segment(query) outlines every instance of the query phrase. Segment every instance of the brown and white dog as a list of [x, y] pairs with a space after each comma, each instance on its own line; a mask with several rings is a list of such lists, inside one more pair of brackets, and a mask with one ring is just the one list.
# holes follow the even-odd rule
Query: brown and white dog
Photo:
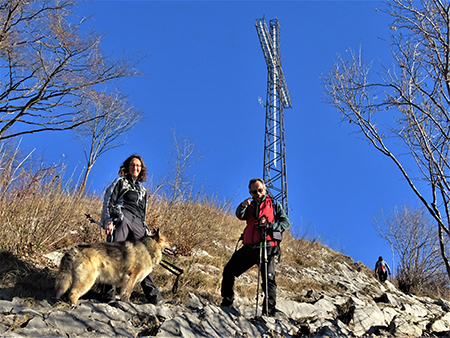
[[55, 284], [56, 296], [59, 300], [66, 292], [72, 307], [76, 306], [79, 298], [89, 291], [95, 283], [103, 283], [121, 287], [120, 300], [129, 303], [131, 294], [136, 284], [140, 282], [153, 270], [154, 266], [160, 263], [163, 251], [170, 245], [165, 237], [157, 229], [154, 233], [137, 241], [132, 241], [105, 243], [98, 243], [87, 245], [79, 245], [71, 248], [66, 252], [61, 261]]

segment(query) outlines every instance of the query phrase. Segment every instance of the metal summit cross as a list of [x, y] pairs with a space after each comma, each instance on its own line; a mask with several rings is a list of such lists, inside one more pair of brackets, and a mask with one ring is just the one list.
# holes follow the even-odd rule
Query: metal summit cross
[[281, 202], [286, 213], [288, 213], [287, 180], [286, 175], [285, 149], [284, 126], [284, 108], [292, 108], [291, 100], [282, 69], [280, 55], [280, 39], [279, 35], [280, 27], [277, 19], [269, 20], [270, 30], [267, 25], [264, 18], [255, 20], [255, 24], [265, 59], [268, 71], [267, 81], [265, 130], [264, 153], [264, 163], [263, 178], [273, 198]]

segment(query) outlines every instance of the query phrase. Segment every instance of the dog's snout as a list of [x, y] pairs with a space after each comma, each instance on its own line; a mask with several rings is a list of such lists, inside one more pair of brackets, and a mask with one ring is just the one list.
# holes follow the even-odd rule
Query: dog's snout
[[164, 247], [163, 252], [164, 253], [171, 256], [175, 254], [176, 246], [177, 245], [171, 245]]

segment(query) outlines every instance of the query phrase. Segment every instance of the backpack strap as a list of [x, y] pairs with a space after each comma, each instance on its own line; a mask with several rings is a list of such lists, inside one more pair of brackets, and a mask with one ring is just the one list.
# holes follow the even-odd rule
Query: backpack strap
[[[272, 237], [275, 241], [276, 239], [277, 245], [274, 253], [276, 257], [277, 255], [278, 257], [278, 263], [280, 263], [281, 259], [281, 248], [280, 248], [282, 240], [282, 232], [272, 230]], [[273, 206], [274, 218], [276, 222], [277, 220], [277, 210], [279, 206], [279, 202], [271, 197], [274, 203], [273, 202]]]

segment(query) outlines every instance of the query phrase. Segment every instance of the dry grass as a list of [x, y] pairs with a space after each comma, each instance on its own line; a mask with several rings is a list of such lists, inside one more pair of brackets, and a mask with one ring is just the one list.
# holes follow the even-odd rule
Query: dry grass
[[196, 248], [201, 248], [204, 250], [209, 250], [215, 248], [214, 241], [217, 241], [229, 243], [230, 238], [239, 238], [240, 234], [242, 230], [238, 220], [233, 217], [224, 206], [205, 198], [194, 201], [189, 201], [181, 203], [169, 203], [167, 199], [160, 199], [153, 197], [149, 202], [148, 210], [151, 210], [147, 216], [147, 222], [150, 227], [158, 227], [166, 234], [168, 234], [170, 240], [177, 245], [179, 254], [188, 255]]
[[[39, 294], [48, 293], [49, 284], [53, 283], [55, 268], [50, 262], [42, 258], [44, 254], [79, 243], [91, 243], [105, 240], [98, 227], [86, 219], [85, 214], [90, 214], [99, 221], [102, 203], [101, 196], [80, 194], [75, 186], [71, 186], [71, 180], [64, 184], [64, 166], [44, 167], [41, 162], [32, 161], [29, 156], [20, 154], [17, 148], [0, 148], [0, 223], [0, 252], [2, 264], [0, 271], [0, 287], [13, 290], [14, 295], [28, 297]], [[221, 271], [216, 268], [211, 275], [199, 272], [199, 266], [223, 266], [230, 257], [217, 247], [217, 243], [233, 247], [242, 230], [242, 223], [231, 216], [227, 206], [206, 197], [200, 197], [181, 203], [169, 203], [167, 199], [152, 192], [149, 195], [147, 221], [150, 227], [159, 227], [172, 243], [178, 245], [178, 256], [169, 260], [176, 265], [184, 268], [185, 272], [179, 280], [179, 293], [186, 295], [191, 291], [210, 293], [211, 289], [217, 290], [221, 277]], [[163, 292], [169, 295], [176, 277], [161, 267], [155, 270], [154, 277]], [[208, 258], [190, 255], [198, 249], [214, 252], [212, 258]], [[41, 286], [30, 287], [30, 280]], [[142, 296], [138, 287], [136, 298]]]
[[[106, 240], [97, 226], [86, 219], [85, 214], [91, 214], [95, 219], [99, 220], [103, 196], [79, 194], [69, 178], [64, 184], [64, 166], [44, 167], [40, 162], [33, 162], [16, 149], [0, 147], [0, 223], [0, 288], [11, 290], [14, 296], [38, 298], [48, 297], [52, 292], [56, 267], [43, 258], [44, 254], [76, 244], [97, 242]], [[185, 270], [178, 282], [177, 297], [184, 301], [192, 291], [215, 303], [220, 302], [220, 286], [223, 268], [232, 255], [245, 223], [236, 219], [230, 211], [230, 203], [219, 203], [213, 199], [203, 196], [172, 204], [169, 199], [149, 189], [147, 222], [150, 227], [160, 228], [170, 241], [178, 246], [177, 255], [167, 260]], [[371, 270], [360, 263], [353, 264], [353, 260], [322, 245], [319, 241], [293, 237], [291, 233], [286, 232], [281, 246], [282, 263], [297, 271], [306, 268], [317, 268], [320, 263], [331, 264], [346, 262], [360, 271], [372, 276]], [[277, 275], [277, 283], [281, 289], [300, 295], [304, 289], [327, 290], [332, 285], [316, 285], [309, 281], [297, 280], [288, 273]], [[254, 267], [236, 281], [236, 291], [240, 297], [254, 300], [257, 287], [257, 268]], [[162, 267], [157, 267], [153, 273], [154, 280], [167, 300], [173, 297], [171, 290], [176, 277]], [[140, 302], [143, 297], [139, 285], [132, 296], [132, 302]]]
[[[79, 194], [77, 188], [63, 182], [64, 168], [56, 166], [46, 168], [40, 163], [32, 162], [14, 149], [0, 149], [0, 167], [4, 168], [0, 173], [0, 220], [3, 225], [0, 229], [0, 239], [1, 261], [6, 263], [0, 269], [0, 287], [11, 289], [15, 296], [40, 298], [47, 297], [52, 291], [56, 267], [42, 259], [43, 254], [67, 247], [74, 244], [104, 241], [97, 225], [88, 222], [84, 214], [91, 214], [95, 219], [99, 219], [102, 202], [100, 196]], [[183, 300], [193, 291], [216, 303], [220, 302], [220, 286], [223, 268], [231, 256], [246, 223], [236, 219], [231, 213], [229, 204], [220, 203], [202, 195], [183, 202], [171, 203], [170, 199], [150, 190], [148, 203], [147, 224], [152, 228], [160, 228], [170, 241], [178, 246], [177, 256], [166, 260], [186, 270], [178, 280], [177, 296]], [[297, 269], [316, 266], [326, 252], [327, 261], [342, 260], [342, 256], [324, 248], [319, 242], [293, 238], [290, 233], [286, 233], [281, 247], [283, 262]], [[236, 281], [236, 292], [243, 298], [254, 299], [257, 286], [257, 268], [254, 267]], [[173, 296], [171, 290], [177, 277], [162, 267], [157, 267], [153, 273], [155, 281], [165, 297], [169, 299]], [[294, 292], [300, 291], [305, 285], [279, 276], [278, 282], [282, 287]], [[140, 302], [143, 297], [141, 288], [137, 287], [132, 296], [133, 302]], [[92, 294], [99, 291], [94, 288]]]
[[[0, 271], [0, 287], [12, 289], [15, 296], [30, 297], [49, 293], [53, 282], [56, 267], [42, 259], [42, 255], [74, 244], [104, 241], [97, 225], [88, 222], [84, 214], [91, 214], [95, 219], [99, 219], [102, 202], [100, 196], [80, 195], [75, 188], [63, 184], [62, 179], [65, 168], [36, 166], [19, 159], [20, 155], [16, 153], [12, 157], [0, 158], [0, 166], [9, 168], [0, 172], [0, 201], [1, 205], [0, 218], [4, 225], [0, 230], [0, 248], [7, 257], [1, 260], [11, 262]], [[245, 223], [236, 219], [232, 214], [229, 206], [206, 197], [200, 197], [180, 203], [170, 203], [168, 198], [149, 192], [147, 223], [152, 228], [160, 228], [170, 241], [178, 246], [177, 256], [166, 260], [186, 270], [179, 279], [177, 297], [185, 300], [190, 292], [194, 292], [216, 303], [220, 300], [220, 286], [223, 268], [232, 255]], [[316, 266], [319, 259], [317, 253], [324, 249], [320, 242], [293, 238], [290, 233], [286, 233], [281, 247], [283, 261], [297, 269]], [[236, 291], [242, 297], [253, 299], [256, 291], [257, 269], [255, 266], [236, 282]], [[171, 290], [176, 277], [162, 267], [157, 267], [153, 273], [155, 281], [166, 298], [172, 298]], [[305, 286], [279, 277], [279, 285], [295, 292]], [[142, 290], [138, 286], [132, 297], [134, 302], [142, 301]], [[331, 253], [327, 256], [330, 261], [343, 258]], [[41, 285], [38, 287], [29, 287], [30, 280]], [[5, 162], [15, 164], [7, 167]]]
[[20, 155], [16, 150], [8, 152], [0, 148], [0, 209], [0, 222], [2, 226], [0, 230], [0, 249], [13, 253], [21, 257], [31, 257], [37, 253], [47, 252], [59, 246], [79, 242], [98, 240], [98, 231], [94, 232], [93, 227], [89, 225], [84, 216], [91, 208], [100, 206], [98, 198], [94, 196], [82, 196], [72, 188], [63, 184], [64, 167], [60, 166], [44, 167], [42, 163], [32, 161]]

